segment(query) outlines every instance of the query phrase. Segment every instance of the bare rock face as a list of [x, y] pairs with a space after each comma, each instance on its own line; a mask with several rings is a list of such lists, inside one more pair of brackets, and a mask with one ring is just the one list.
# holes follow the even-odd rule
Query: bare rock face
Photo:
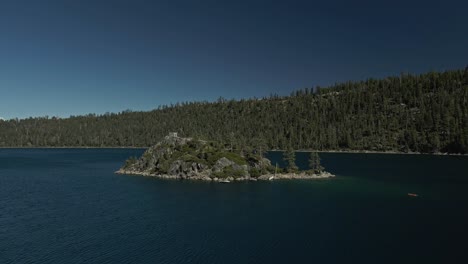
[[236, 164], [232, 165], [232, 168], [236, 171], [240, 171], [241, 174], [242, 172], [242, 177], [246, 177], [250, 178], [249, 169], [250, 168], [246, 165], [241, 165]]
[[168, 171], [168, 174], [175, 175], [179, 175], [183, 170], [182, 165], [182, 161], [178, 160], [171, 164], [171, 166]]
[[222, 170], [225, 168], [231, 166], [235, 164], [234, 162], [224, 157], [223, 157], [219, 159], [213, 167], [213, 171], [216, 172], [224, 171]]
[[253, 160], [255, 161], [249, 160], [249, 164], [252, 168], [259, 169], [266, 168], [271, 166], [271, 161], [269, 159], [263, 158], [258, 159], [260, 160]]
[[266, 167], [271, 166], [271, 162], [270, 160], [266, 158], [262, 158], [259, 163], [255, 164], [260, 168], [262, 168]]
[[[250, 178], [249, 170], [249, 166], [247, 165], [240, 165], [229, 159], [225, 157], [221, 157], [216, 163], [213, 167], [213, 172], [222, 172], [228, 169], [229, 171], [233, 171], [236, 176], [236, 178], [242, 177], [246, 177]], [[229, 176], [228, 179], [229, 181]]]
[[170, 175], [177, 175], [183, 177], [194, 177], [206, 170], [204, 169], [207, 167], [203, 164], [194, 162], [186, 162], [181, 160], [177, 160], [173, 162], [172, 162], [170, 167], [167, 173]]
[[179, 137], [176, 135], [171, 134], [167, 136], [159, 143], [157, 144], [164, 144], [173, 146], [186, 144], [188, 142], [192, 140], [192, 138], [189, 138]]

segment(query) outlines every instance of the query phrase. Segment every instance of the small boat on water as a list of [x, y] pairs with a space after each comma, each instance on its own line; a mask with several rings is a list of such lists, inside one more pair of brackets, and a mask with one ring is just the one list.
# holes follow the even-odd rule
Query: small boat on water
[[269, 178], [270, 181], [274, 179], [274, 176], [272, 176], [270, 177]]
[[230, 181], [228, 180], [219, 180], [220, 183], [230, 183]]
[[418, 194], [412, 193], [408, 193], [408, 196], [413, 197], [418, 197]]

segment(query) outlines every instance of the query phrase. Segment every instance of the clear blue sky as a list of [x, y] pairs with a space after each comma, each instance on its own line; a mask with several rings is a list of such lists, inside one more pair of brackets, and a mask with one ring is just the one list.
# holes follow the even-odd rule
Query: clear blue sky
[[336, 82], [394, 75], [402, 72], [419, 73], [428, 71], [462, 68], [468, 64], [468, 1], [257, 1], [117, 1], [80, 0], [41, 1], [5, 0], [0, 2], [0, 117], [9, 118], [47, 115], [64, 117], [89, 113], [119, 112], [126, 109], [149, 110], [178, 101], [215, 100], [219, 97], [232, 98], [261, 97], [275, 93], [283, 95], [299, 88], [330, 85]]

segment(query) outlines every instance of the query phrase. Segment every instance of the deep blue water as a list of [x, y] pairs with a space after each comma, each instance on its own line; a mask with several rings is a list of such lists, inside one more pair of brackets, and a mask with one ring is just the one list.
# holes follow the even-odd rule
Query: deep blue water
[[[127, 157], [140, 155], [144, 150], [126, 149], [0, 149], [0, 263], [463, 263], [467, 263], [468, 187], [468, 157], [365, 154], [321, 154], [323, 165], [338, 176], [334, 179], [307, 181], [260, 182], [227, 184], [166, 180], [144, 177], [112, 174]], [[299, 166], [306, 165], [307, 155], [301, 152], [298, 157]], [[281, 163], [281, 153], [269, 153], [270, 158]], [[418, 193], [420, 197], [408, 197], [407, 192]]]

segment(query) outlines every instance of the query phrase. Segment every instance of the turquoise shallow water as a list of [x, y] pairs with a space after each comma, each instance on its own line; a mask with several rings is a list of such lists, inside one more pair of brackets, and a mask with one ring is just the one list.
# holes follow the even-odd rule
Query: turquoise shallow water
[[[1, 149], [0, 154], [0, 263], [350, 263], [462, 263], [467, 261], [468, 185], [468, 157], [361, 154], [321, 154], [325, 167], [338, 176], [334, 179], [311, 181], [290, 181], [223, 184], [165, 180], [143, 177], [112, 174], [128, 156], [141, 154], [143, 150], [127, 149]], [[307, 154], [298, 153], [299, 166], [306, 165]], [[271, 152], [268, 157], [281, 163], [281, 153]], [[418, 193], [419, 197], [408, 197], [407, 192]]]

